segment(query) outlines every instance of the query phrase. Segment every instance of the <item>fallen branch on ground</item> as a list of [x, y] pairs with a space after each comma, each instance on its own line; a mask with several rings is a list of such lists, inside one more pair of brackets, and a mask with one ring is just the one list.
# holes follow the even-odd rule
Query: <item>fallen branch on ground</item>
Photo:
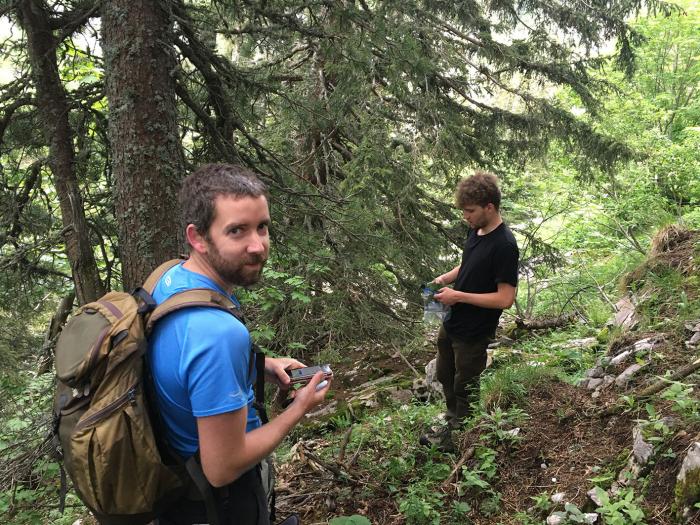
[[[700, 369], [700, 357], [691, 363], [678, 369], [675, 373], [670, 374], [668, 377], [664, 377], [655, 382], [638, 392], [632, 394], [636, 399], [645, 398], [660, 392], [671, 385], [672, 382], [677, 381], [686, 377]], [[601, 411], [596, 412], [594, 415], [601, 418], [608, 417], [616, 414], [623, 410], [626, 405], [624, 402], [619, 401]]]
[[469, 447], [459, 460], [449, 476], [443, 484], [443, 490], [448, 490], [449, 486], [453, 481], [456, 477], [462, 466], [474, 455], [475, 447], [471, 446], [473, 447]]

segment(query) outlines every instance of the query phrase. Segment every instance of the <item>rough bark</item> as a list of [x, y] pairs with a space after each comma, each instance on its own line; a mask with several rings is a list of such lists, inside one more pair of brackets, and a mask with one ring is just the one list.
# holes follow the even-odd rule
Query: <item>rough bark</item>
[[59, 42], [52, 32], [49, 16], [41, 0], [25, 0], [17, 3], [16, 7], [19, 21], [26, 33], [33, 80], [35, 86], [37, 106], [43, 123], [44, 136], [49, 147], [49, 165], [53, 174], [61, 211], [66, 251], [70, 264], [79, 304], [92, 301], [104, 293], [93, 252], [74, 165], [73, 133], [69, 121], [69, 103], [58, 71], [56, 51]]
[[178, 254], [181, 246], [177, 216], [177, 189], [185, 168], [178, 134], [174, 79], [170, 74], [176, 67], [171, 44], [171, 17], [167, 9], [168, 3], [155, 0], [107, 0], [102, 5], [102, 44], [105, 58], [106, 92], [110, 108], [109, 133], [113, 162], [115, 215], [119, 226], [119, 244], [125, 290], [140, 284], [157, 264]]

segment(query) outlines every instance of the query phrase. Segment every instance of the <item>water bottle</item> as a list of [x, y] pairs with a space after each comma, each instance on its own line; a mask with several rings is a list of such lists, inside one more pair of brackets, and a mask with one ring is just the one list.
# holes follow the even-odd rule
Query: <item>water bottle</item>
[[444, 319], [447, 311], [446, 306], [434, 299], [434, 295], [441, 286], [434, 283], [431, 283], [422, 285], [421, 292], [421, 296], [424, 308], [423, 322], [427, 324], [440, 324]]

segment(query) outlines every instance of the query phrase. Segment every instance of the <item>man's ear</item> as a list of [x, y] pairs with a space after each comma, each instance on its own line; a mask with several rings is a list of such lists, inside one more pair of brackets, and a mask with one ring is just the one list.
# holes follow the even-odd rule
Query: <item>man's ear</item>
[[208, 243], [203, 235], [201, 235], [194, 224], [188, 224], [186, 228], [186, 239], [188, 243], [192, 248], [196, 252], [200, 254], [206, 254], [208, 250]]

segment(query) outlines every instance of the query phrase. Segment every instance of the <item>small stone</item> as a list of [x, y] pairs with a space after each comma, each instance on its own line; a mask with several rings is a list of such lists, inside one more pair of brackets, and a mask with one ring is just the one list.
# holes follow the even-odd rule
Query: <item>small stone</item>
[[657, 347], [664, 339], [664, 334], [660, 334], [656, 336], [643, 339], [634, 343], [632, 350], [636, 354], [645, 351], [650, 351]]
[[551, 496], [551, 501], [556, 504], [563, 502], [565, 497], [565, 493], [563, 492], [559, 492], [554, 494]]
[[587, 494], [590, 500], [598, 506], [602, 506], [602, 501], [598, 496], [596, 488], [593, 488], [587, 492]]
[[518, 436], [521, 430], [519, 427], [516, 427], [516, 428], [506, 431], [505, 434], [509, 435], [513, 437], [514, 437]]
[[686, 330], [694, 332], [700, 332], [700, 320], [696, 321], [694, 321], [686, 322], [684, 326], [685, 326]]
[[604, 380], [603, 378], [596, 378], [598, 377], [589, 379], [586, 388], [590, 390], [594, 390], [603, 384]]
[[575, 339], [568, 341], [561, 346], [564, 348], [585, 348], [593, 346], [597, 344], [597, 339], [594, 337], [586, 337], [588, 338]]
[[600, 389], [603, 389], [610, 385], [614, 383], [615, 379], [615, 376], [611, 375], [606, 375], [603, 379], [603, 385], [601, 385]]
[[629, 383], [632, 378], [642, 367], [641, 365], [634, 363], [636, 364], [631, 365], [626, 369], [615, 379], [615, 383], [618, 387], [622, 387]]
[[633, 430], [633, 457], [639, 464], [643, 465], [647, 464], [653, 453], [653, 446], [644, 440], [643, 432], [640, 426], [636, 426]]
[[599, 514], [595, 513], [584, 513], [583, 516], [584, 522], [589, 524], [593, 524], [597, 522]]
[[691, 345], [695, 345], [700, 342], [700, 332], [695, 332], [691, 338], [688, 342]]
[[440, 399], [444, 398], [444, 392], [441, 384], [437, 378], [437, 365], [436, 363], [437, 359], [432, 359], [425, 367], [426, 376], [425, 379], [425, 384], [427, 387], [429, 395], [435, 399]]
[[625, 350], [618, 354], [610, 360], [610, 365], [616, 366], [617, 365], [623, 362], [631, 355], [632, 355], [632, 350]]
[[605, 373], [605, 372], [602, 366], [597, 366], [588, 370], [586, 373], [586, 377], [593, 378], [600, 378], [604, 377]]
[[553, 514], [548, 517], [546, 521], [546, 525], [560, 525], [566, 522], [564, 517], [559, 515]]
[[543, 470], [548, 468], [547, 464], [543, 462], [542, 464], [541, 462], [540, 468], [543, 469]]

